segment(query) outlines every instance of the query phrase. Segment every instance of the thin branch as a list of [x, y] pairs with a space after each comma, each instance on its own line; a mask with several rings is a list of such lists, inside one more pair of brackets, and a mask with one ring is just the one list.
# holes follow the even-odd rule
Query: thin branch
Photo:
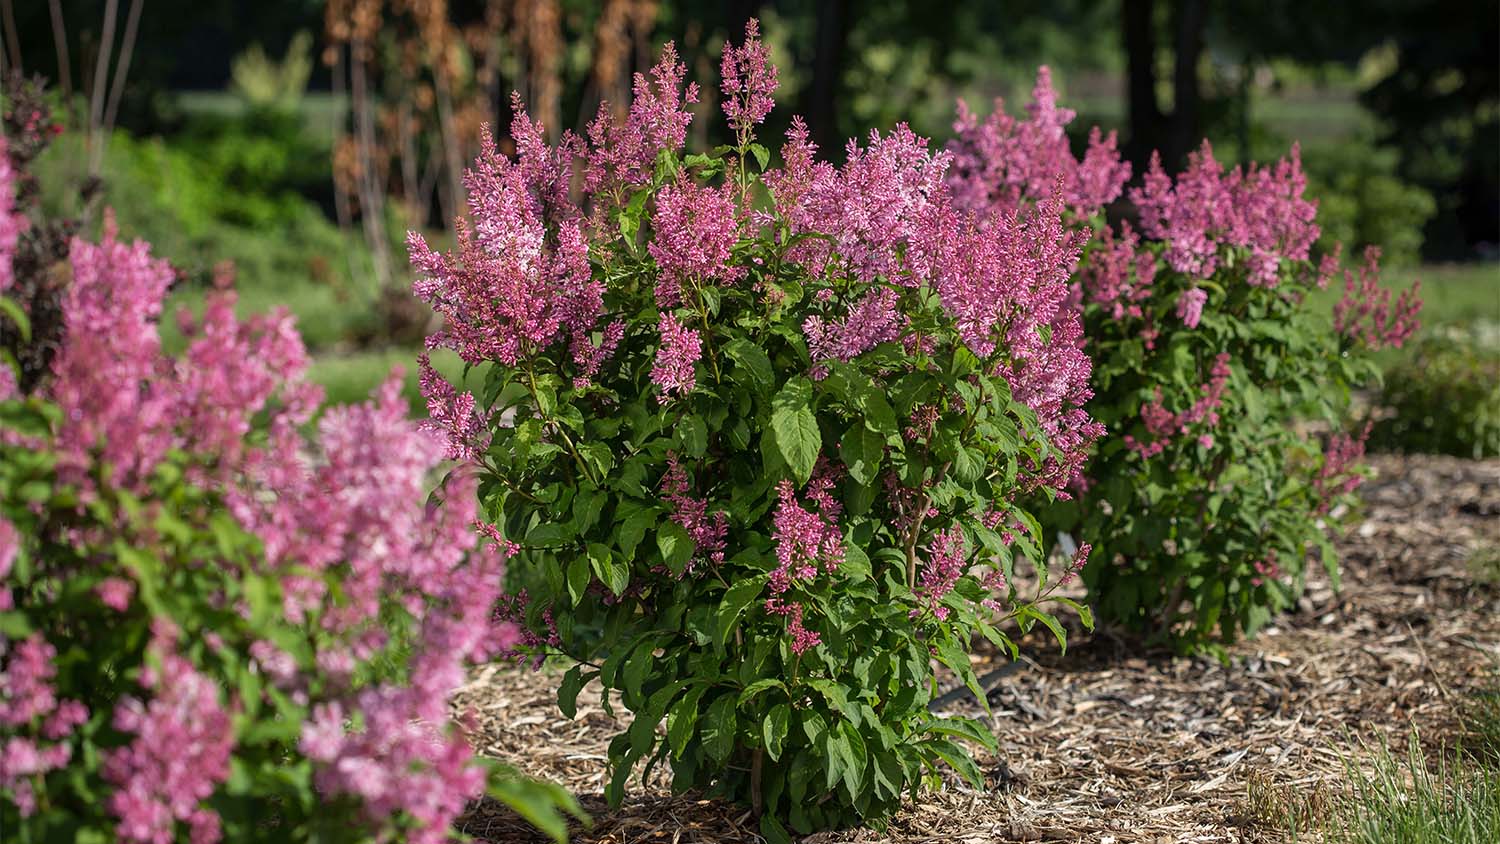
[[144, 0], [132, 0], [116, 66], [104, 119], [104, 129], [106, 133], [111, 132], [116, 122], [120, 102], [122, 98], [137, 36], [139, 22]]
[[64, 20], [62, 15], [61, 0], [49, 0], [49, 7], [52, 31], [58, 66], [59, 80], [66, 103], [66, 107], [71, 118], [73, 105], [71, 71], [71, 64]]
[[98, 134], [103, 118], [108, 67], [113, 45], [118, 14], [118, 0], [106, 0], [101, 37], [90, 93], [89, 120], [87, 128], [87, 145], [89, 149], [89, 176], [98, 176], [95, 149], [98, 143]]

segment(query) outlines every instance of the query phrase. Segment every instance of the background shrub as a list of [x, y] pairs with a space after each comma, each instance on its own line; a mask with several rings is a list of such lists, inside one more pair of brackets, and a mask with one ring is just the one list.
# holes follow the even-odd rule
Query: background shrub
[[1307, 298], [1337, 275], [1336, 253], [1315, 264], [1310, 254], [1319, 232], [1296, 151], [1273, 167], [1225, 170], [1206, 143], [1174, 180], [1156, 162], [1129, 194], [1130, 218], [1107, 224], [1102, 209], [1119, 196], [1130, 172], [1114, 151], [1114, 139], [1095, 132], [1081, 161], [1069, 150], [1064, 129], [1074, 113], [1058, 107], [1045, 67], [1022, 121], [998, 109], [983, 123], [961, 109], [953, 144], [952, 190], [975, 207], [1007, 210], [1058, 197], [1069, 205], [1072, 224], [1092, 238], [1073, 286], [1094, 365], [1092, 410], [1110, 434], [1099, 441], [1076, 500], [1049, 508], [1043, 523], [1095, 544], [1095, 556], [1083, 573], [1097, 611], [1112, 622], [1195, 649], [1253, 632], [1300, 593], [1311, 550], [1336, 577], [1336, 563], [1324, 530], [1338, 502], [1359, 483], [1364, 434], [1348, 430], [1351, 387], [1373, 381], [1376, 371], [1366, 352], [1405, 341], [1414, 329], [1418, 304], [1410, 291], [1395, 301], [1378, 283], [1375, 251], [1357, 272], [1343, 272], [1345, 293], [1330, 314], [1307, 307]]
[[1384, 383], [1376, 402], [1380, 414], [1372, 429], [1371, 447], [1388, 451], [1448, 454], [1475, 459], [1500, 456], [1500, 347], [1493, 338], [1483, 338], [1483, 324], [1466, 330], [1454, 327], [1439, 335], [1429, 334], [1385, 371]]
[[1430, 192], [1417, 185], [1404, 182], [1399, 173], [1400, 153], [1395, 148], [1377, 146], [1371, 138], [1359, 136], [1333, 147], [1324, 146], [1318, 155], [1307, 155], [1306, 164], [1309, 176], [1309, 193], [1318, 200], [1318, 221], [1325, 244], [1342, 244], [1349, 250], [1361, 250], [1369, 246], [1380, 247], [1385, 265], [1413, 264], [1420, 256], [1426, 224], [1437, 213], [1437, 204]]
[[[934, 657], [980, 693], [967, 653], [979, 635], [1014, 653], [1006, 622], [1064, 630], [1040, 604], [1056, 600], [1034, 517], [1018, 503], [1024, 494], [1050, 495], [1069, 481], [1097, 428], [1079, 406], [1088, 397], [1077, 315], [1061, 307], [1079, 241], [1061, 230], [1058, 207], [979, 220], [954, 207], [942, 183], [943, 162], [904, 126], [851, 148], [842, 168], [818, 161], [804, 126], [795, 122], [776, 169], [752, 132], [771, 109], [776, 76], [752, 22], [743, 46], [725, 49], [723, 108], [738, 141], [711, 154], [679, 155], [697, 94], [669, 45], [620, 120], [603, 105], [586, 141], [568, 136], [554, 148], [517, 103], [515, 162], [488, 146], [467, 179], [472, 220], [447, 256], [411, 237], [418, 291], [447, 321], [428, 345], [455, 350], [473, 369], [472, 393], [424, 372], [431, 417], [449, 432], [451, 454], [483, 466], [479, 499], [517, 551], [510, 571], [525, 588], [512, 613], [526, 619], [535, 652], [571, 662], [558, 694], [565, 715], [587, 682], [618, 692], [635, 721], [611, 743], [609, 797], [617, 802], [634, 770], [670, 764], [675, 789], [704, 788], [761, 809], [764, 834], [787, 841], [787, 831], [882, 821], [940, 764], [981, 785], [983, 778], [958, 738], [993, 745], [981, 722], [931, 716]], [[568, 192], [574, 156], [582, 156], [589, 204], [577, 207]], [[1019, 560], [1041, 573], [1036, 593], [1020, 595], [1012, 576]]]

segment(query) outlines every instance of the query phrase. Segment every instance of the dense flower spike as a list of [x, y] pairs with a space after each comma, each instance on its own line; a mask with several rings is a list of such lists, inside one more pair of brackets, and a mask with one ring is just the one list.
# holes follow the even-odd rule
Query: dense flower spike
[[683, 84], [686, 68], [678, 59], [674, 44], [669, 41], [664, 47], [657, 65], [650, 71], [650, 78], [638, 73], [634, 77], [632, 102], [624, 121], [615, 121], [610, 104], [601, 102], [597, 117], [588, 127], [589, 146], [584, 182], [588, 191], [603, 196], [613, 196], [617, 205], [624, 189], [642, 184], [650, 178], [657, 155], [663, 151], [676, 151], [682, 147], [693, 114], [686, 107], [699, 101], [699, 90], [696, 83]]
[[425, 352], [418, 357], [420, 390], [426, 399], [429, 416], [423, 427], [444, 437], [447, 443], [445, 457], [451, 460], [472, 461], [487, 447], [489, 436], [486, 421], [477, 411], [475, 398], [471, 392], [459, 392], [432, 368], [429, 356]]
[[932, 154], [926, 142], [901, 123], [888, 136], [872, 130], [865, 148], [850, 140], [845, 164], [836, 170], [825, 162], [813, 162], [814, 146], [807, 140], [806, 125], [794, 123], [784, 152], [785, 170], [767, 174], [767, 182], [776, 199], [776, 211], [789, 223], [793, 234], [819, 234], [831, 240], [809, 240], [791, 249], [791, 256], [818, 273], [831, 258], [836, 259], [840, 269], [867, 283], [881, 275], [900, 284], [914, 285], [925, 266], [913, 267], [901, 260], [902, 249], [915, 238], [920, 226], [941, 194], [946, 157]]
[[1200, 321], [1204, 305], [1207, 299], [1207, 291], [1195, 287], [1179, 295], [1175, 307], [1176, 314], [1188, 328], [1196, 328]]
[[1025, 120], [1018, 120], [1005, 113], [1003, 101], [997, 99], [990, 117], [982, 125], [964, 102], [959, 101], [954, 140], [947, 146], [953, 162], [947, 177], [957, 206], [977, 215], [1017, 210], [1023, 201], [1051, 195], [1059, 179], [1062, 183], [1062, 198], [1073, 213], [1086, 217], [1096, 214], [1120, 195], [1130, 176], [1130, 165], [1119, 158], [1114, 131], [1104, 137], [1096, 126], [1090, 134], [1088, 149], [1081, 163], [1071, 151], [1065, 129], [1076, 115], [1072, 110], [1058, 107], [1049, 68], [1040, 67]]
[[1380, 286], [1378, 261], [1380, 253], [1377, 247], [1369, 247], [1365, 254], [1365, 261], [1356, 272], [1346, 271], [1344, 292], [1334, 309], [1334, 327], [1339, 334], [1376, 351], [1387, 346], [1398, 348], [1417, 330], [1419, 313], [1422, 306], [1419, 282], [1401, 293], [1393, 302], [1390, 290]]
[[457, 251], [446, 255], [433, 252], [418, 233], [407, 237], [413, 264], [421, 276], [414, 286], [415, 293], [445, 319], [445, 328], [428, 345], [452, 349], [469, 364], [495, 359], [512, 365], [548, 351], [563, 338], [588, 336], [602, 311], [603, 285], [592, 278], [582, 220], [556, 183], [559, 165], [549, 154], [539, 151], [512, 162], [497, 151], [493, 138], [486, 136], [477, 166], [465, 176], [474, 227], [459, 223]]
[[1238, 167], [1226, 174], [1206, 140], [1199, 152], [1190, 156], [1188, 168], [1174, 180], [1164, 172], [1159, 157], [1154, 156], [1142, 186], [1131, 190], [1131, 199], [1139, 211], [1142, 233], [1166, 243], [1165, 260], [1177, 272], [1206, 278], [1217, 270], [1223, 246], [1247, 249], [1249, 284], [1276, 288], [1285, 262], [1306, 261], [1321, 229], [1315, 224], [1316, 203], [1302, 197], [1307, 184], [1297, 147], [1273, 168], [1252, 166], [1247, 172]]
[[700, 560], [706, 560], [713, 564], [723, 563], [725, 553], [725, 542], [728, 528], [726, 512], [718, 511], [710, 518], [707, 512], [708, 501], [691, 496], [688, 476], [675, 454], [669, 453], [667, 459], [668, 468], [661, 483], [662, 497], [672, 509], [672, 519], [685, 529], [694, 546], [694, 556], [688, 563], [687, 572], [691, 573], [693, 562]]
[[777, 68], [769, 62], [769, 51], [760, 40], [759, 22], [752, 18], [746, 24], [744, 41], [738, 48], [725, 44], [720, 71], [723, 110], [731, 127], [742, 144], [747, 143], [755, 125], [762, 123], [774, 105], [773, 95], [778, 86]]
[[657, 197], [652, 222], [654, 237], [647, 248], [662, 273], [656, 287], [657, 305], [663, 308], [675, 307], [685, 299], [685, 292], [699, 285], [731, 281], [743, 275], [743, 268], [732, 265], [729, 260], [737, 235], [737, 213], [731, 185], [726, 184], [719, 189], [703, 187], [684, 177], [661, 190]]
[[[926, 611], [931, 612], [938, 620], [947, 620], [950, 611], [948, 607], [942, 605], [943, 598], [951, 592], [966, 568], [967, 558], [966, 540], [961, 529], [951, 528], [936, 534], [920, 576], [918, 594], [922, 600]], [[915, 608], [910, 611], [914, 614], [923, 611]]]
[[175, 822], [188, 823], [194, 843], [211, 844], [220, 838], [220, 817], [203, 804], [229, 775], [229, 761], [234, 742], [229, 713], [222, 704], [216, 684], [176, 653], [177, 632], [159, 622], [151, 647], [151, 655], [142, 678], [142, 685], [151, 695], [148, 701], [125, 698], [114, 710], [113, 727], [133, 737], [128, 745], [105, 755], [103, 776], [117, 787], [109, 799], [110, 808], [120, 819], [118, 830], [121, 840], [168, 844], [175, 840]]
[[1140, 237], [1127, 220], [1120, 224], [1118, 237], [1113, 228], [1105, 227], [1090, 251], [1090, 258], [1079, 274], [1081, 291], [1087, 302], [1106, 307], [1111, 317], [1117, 320], [1126, 317], [1141, 319], [1146, 315], [1142, 305], [1152, 296], [1152, 285], [1156, 272], [1156, 258], [1153, 252], [1140, 248]]
[[[88, 719], [88, 710], [78, 701], [58, 698], [54, 685], [56, 649], [38, 634], [34, 633], [18, 642], [0, 636], [0, 722], [6, 736], [0, 743], [0, 789], [11, 794], [24, 818], [36, 811], [34, 782], [37, 777], [65, 767], [73, 754], [68, 740], [75, 728]], [[8, 522], [0, 526], [0, 570], [7, 569], [4, 530]], [[25, 728], [39, 724], [43, 727], [29, 736]], [[9, 598], [9, 588], [3, 592]]]
[[815, 364], [832, 360], [849, 361], [880, 344], [899, 340], [907, 319], [898, 310], [899, 293], [889, 288], [881, 288], [870, 292], [849, 308], [846, 317], [831, 323], [826, 323], [823, 317], [816, 315], [809, 317], [802, 326], [814, 364], [814, 377], [821, 377], [826, 370]]
[[701, 343], [698, 331], [685, 328], [671, 314], [662, 314], [658, 324], [661, 342], [651, 369], [651, 380], [661, 388], [664, 397], [681, 396], [692, 391], [696, 383], [695, 365], [701, 356]]
[[[1175, 413], [1170, 412], [1163, 406], [1161, 388], [1155, 390], [1153, 401], [1141, 408], [1141, 420], [1152, 439], [1142, 442], [1128, 434], [1124, 436], [1124, 442], [1129, 448], [1148, 459], [1161, 453], [1167, 446], [1171, 438], [1189, 433], [1189, 429], [1200, 424], [1210, 431], [1219, 423], [1218, 411], [1231, 373], [1228, 353], [1220, 353], [1216, 358], [1208, 382], [1202, 385], [1201, 394], [1188, 409]], [[1209, 439], [1199, 441], [1206, 447], [1212, 447], [1211, 434], [1204, 433]]]

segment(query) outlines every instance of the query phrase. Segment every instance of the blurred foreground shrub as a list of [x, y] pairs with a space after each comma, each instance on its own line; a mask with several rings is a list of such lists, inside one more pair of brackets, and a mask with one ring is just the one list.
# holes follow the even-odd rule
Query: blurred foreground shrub
[[[0, 827], [9, 841], [145, 842], [378, 841], [444, 842], [468, 802], [489, 792], [560, 838], [574, 804], [567, 794], [476, 758], [449, 711], [449, 699], [471, 663], [507, 652], [521, 631], [492, 619], [507, 547], [483, 538], [471, 475], [451, 475], [427, 501], [442, 461], [443, 445], [410, 421], [393, 380], [367, 404], [327, 411], [307, 437], [320, 395], [304, 378], [308, 362], [300, 337], [285, 312], [239, 321], [232, 291], [214, 291], [200, 320], [185, 320], [186, 350], [176, 357], [162, 352], [158, 325], [174, 271], [144, 243], [121, 241], [107, 215], [99, 242], [76, 236], [59, 251], [47, 225], [16, 205], [16, 164], [0, 141]], [[26, 133], [8, 122], [7, 137]]]

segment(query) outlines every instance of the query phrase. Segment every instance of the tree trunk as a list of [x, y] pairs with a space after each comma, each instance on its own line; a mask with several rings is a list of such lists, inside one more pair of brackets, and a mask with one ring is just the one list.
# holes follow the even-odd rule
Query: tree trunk
[[825, 0], [819, 5], [816, 22], [815, 49], [812, 80], [803, 110], [813, 139], [826, 155], [837, 153], [842, 147], [843, 139], [837, 124], [837, 102], [840, 95], [849, 24], [849, 0]]
[[1168, 143], [1167, 167], [1174, 170], [1182, 165], [1188, 153], [1195, 149], [1201, 138], [1200, 102], [1201, 98], [1198, 69], [1203, 50], [1206, 9], [1203, 0], [1179, 0], [1175, 22], [1175, 60], [1173, 84], [1174, 104]]
[[1137, 173], [1143, 172], [1152, 152], [1161, 146], [1163, 117], [1156, 93], [1156, 76], [1155, 4], [1154, 0], [1122, 0], [1123, 41], [1127, 56], [1127, 118], [1129, 135], [1125, 151]]

